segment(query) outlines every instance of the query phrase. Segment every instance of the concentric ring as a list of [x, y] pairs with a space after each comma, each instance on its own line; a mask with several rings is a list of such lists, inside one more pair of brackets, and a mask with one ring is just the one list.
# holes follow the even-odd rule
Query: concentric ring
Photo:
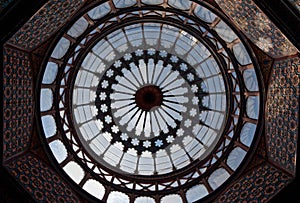
[[[212, 129], [209, 125], [206, 120], [199, 120], [203, 110], [207, 110], [209, 106], [203, 106], [202, 101], [209, 93], [203, 91], [201, 86], [205, 86], [201, 78], [198, 77], [194, 69], [175, 55], [169, 54], [165, 51], [155, 51], [154, 49], [144, 50], [139, 49], [132, 53], [128, 53], [122, 58], [118, 60], [109, 68], [104, 72], [97, 88], [96, 106], [98, 110], [97, 118], [103, 125], [102, 133], [92, 138], [88, 138], [82, 137], [83, 142], [89, 142], [91, 150], [91, 155], [93, 152], [100, 153], [94, 158], [101, 163], [106, 162], [111, 164], [116, 162], [103, 155], [103, 160], [98, 155], [103, 153], [98, 150], [96, 145], [103, 142], [101, 137], [105, 138], [109, 135], [110, 144], [114, 144], [115, 148], [106, 149], [105, 153], [110, 154], [110, 150], [119, 150], [120, 154], [125, 153], [125, 158], [127, 154], [140, 156], [139, 161], [147, 160], [151, 160], [150, 157], [145, 158], [140, 155], [144, 155], [151, 151], [153, 157], [156, 152], [168, 154], [164, 158], [170, 160], [169, 164], [165, 162], [170, 167], [160, 169], [156, 166], [150, 164], [146, 167], [153, 171], [143, 172], [138, 170], [141, 166], [132, 166], [131, 171], [122, 166], [123, 162], [118, 160], [121, 171], [126, 172], [140, 174], [160, 174], [171, 171], [173, 167], [171, 162], [176, 162], [176, 159], [172, 158], [172, 151], [174, 151], [174, 146], [179, 146], [177, 153], [188, 154], [187, 162], [182, 167], [194, 160], [203, 159], [203, 153], [207, 154], [209, 148], [213, 149], [212, 143], [217, 142], [218, 136], [215, 136], [215, 141], [207, 141], [213, 138], [207, 138], [198, 132], [205, 129]], [[139, 93], [142, 96], [148, 92], [153, 93], [154, 98], [156, 93], [159, 101], [151, 108], [144, 108], [148, 103], [140, 105], [136, 98]], [[193, 154], [188, 152], [192, 142], [195, 145]], [[153, 105], [153, 101], [150, 101], [149, 107]], [[176, 167], [178, 171], [181, 167]], [[216, 131], [220, 129], [213, 129]]]
[[[59, 166], [79, 187], [101, 200], [114, 203], [114, 198], [121, 196], [123, 200], [164, 202], [179, 200], [195, 201], [211, 194], [237, 171], [255, 146], [256, 140], [260, 133], [260, 129], [257, 125], [261, 118], [259, 110], [263, 108], [262, 84], [259, 83], [260, 73], [247, 43], [217, 12], [210, 10], [208, 5], [204, 3], [199, 4], [191, 1], [133, 1], [110, 0], [99, 5], [82, 14], [73, 25], [61, 33], [61, 37], [52, 51], [40, 80], [40, 101], [39, 105], [42, 129], [49, 147], [51, 157], [57, 161]], [[95, 193], [92, 187], [96, 187], [99, 193]]]

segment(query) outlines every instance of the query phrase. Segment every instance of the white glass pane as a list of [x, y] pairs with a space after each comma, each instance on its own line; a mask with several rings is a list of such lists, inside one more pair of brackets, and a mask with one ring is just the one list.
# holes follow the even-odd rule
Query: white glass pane
[[67, 151], [63, 143], [59, 140], [54, 140], [56, 141], [51, 142], [49, 145], [52, 152], [58, 162], [59, 163], [60, 163], [67, 158]]
[[81, 87], [85, 87], [88, 88], [97, 86], [99, 84], [95, 84], [95, 82], [94, 78], [96, 78], [98, 77], [94, 74], [84, 70], [81, 70], [78, 72], [76, 84], [77, 85]]
[[181, 168], [189, 164], [190, 162], [190, 160], [186, 153], [182, 149], [175, 152], [172, 152], [171, 157], [175, 166], [178, 168]]
[[141, 156], [139, 160], [138, 170], [139, 174], [146, 175], [150, 175], [154, 174], [154, 159], [149, 157], [143, 157]]
[[71, 179], [78, 184], [82, 180], [84, 176], [84, 172], [83, 170], [76, 162], [72, 161], [67, 164], [67, 165], [63, 167], [64, 171], [68, 174]]
[[169, 5], [170, 5], [176, 8], [184, 10], [188, 10], [189, 9], [191, 5], [191, 1], [187, 0], [170, 0], [168, 1]]
[[46, 138], [48, 138], [54, 135], [55, 135], [56, 131], [56, 124], [54, 119], [53, 116], [47, 115], [48, 116], [43, 116], [42, 119], [42, 124], [43, 128]]
[[233, 51], [235, 55], [236, 58], [241, 65], [246, 65], [251, 63], [252, 62], [250, 57], [249, 54], [248, 54], [246, 49], [242, 43], [238, 43], [233, 46]]
[[165, 1], [163, 0], [142, 0], [142, 3], [153, 5], [161, 4]]
[[58, 66], [57, 64], [52, 62], [48, 62], [44, 73], [42, 83], [45, 84], [49, 84], [53, 83], [56, 77], [58, 70]]
[[133, 202], [136, 203], [155, 203], [155, 200], [153, 198], [147, 197], [139, 197]]
[[157, 45], [158, 39], [160, 35], [160, 26], [157, 24], [145, 24], [144, 27], [144, 36], [145, 40], [148, 45], [153, 46]]
[[208, 182], [212, 188], [213, 189], [215, 190], [217, 188], [221, 185], [229, 178], [230, 174], [223, 168], [220, 168], [218, 169], [212, 173], [208, 179]]
[[204, 7], [199, 5], [198, 4], [194, 11], [196, 15], [196, 16], [205, 21], [209, 23], [213, 22], [215, 20], [216, 16], [217, 15], [215, 15], [210, 11]]
[[63, 37], [62, 37], [54, 49], [52, 53], [51, 57], [58, 59], [62, 58], [64, 56], [68, 49], [70, 45], [70, 41]]
[[226, 109], [226, 95], [224, 94], [212, 94], [206, 97], [209, 97], [209, 106], [207, 106], [211, 109], [217, 110], [220, 111], [225, 111]]
[[113, 0], [114, 5], [118, 8], [122, 8], [131, 6], [135, 4], [136, 4], [136, 0], [125, 0], [127, 1], [123, 0]]
[[77, 96], [73, 98], [75, 99], [75, 98], [77, 99], [73, 101], [73, 104], [79, 105], [88, 104], [93, 101], [94, 98], [90, 98], [91, 94], [90, 96], [91, 91], [89, 89], [85, 89], [79, 88], [81, 89], [77, 88], [79, 89], [75, 89], [74, 92], [76, 95]]
[[188, 202], [193, 202], [199, 200], [203, 197], [209, 194], [208, 193], [208, 192], [206, 188], [203, 184], [198, 185], [194, 186], [187, 191], [186, 196]]
[[179, 195], [175, 194], [173, 195], [168, 195], [164, 197], [161, 199], [161, 203], [182, 203], [182, 199]]
[[186, 54], [190, 49], [193, 44], [195, 44], [195, 43], [188, 34], [184, 35], [186, 34], [181, 34], [177, 41], [176, 42], [175, 47], [175, 51], [177, 55], [178, 56], [182, 56]]
[[210, 93], [217, 92], [223, 92], [223, 87], [224, 89], [223, 83], [215, 77], [211, 78], [209, 78], [204, 80], [204, 82], [208, 88], [208, 90]]
[[250, 123], [246, 123], [243, 127], [240, 135], [240, 139], [242, 143], [249, 147], [251, 144], [255, 133], [256, 127], [256, 125]]
[[102, 73], [105, 69], [106, 67], [103, 61], [99, 58], [93, 53], [90, 52], [85, 58], [82, 64], [82, 66], [83, 68], [91, 71], [95, 73]]
[[236, 39], [237, 39], [237, 36], [236, 35], [228, 25], [226, 25], [224, 21], [220, 21], [216, 26], [215, 29], [218, 34], [221, 38], [227, 42], [231, 42]]
[[169, 156], [165, 150], [159, 150], [156, 154], [156, 160], [155, 158], [156, 164], [156, 170], [158, 173], [158, 174], [162, 173], [171, 172], [172, 170], [172, 163]]
[[40, 102], [40, 110], [42, 111], [46, 111], [51, 109], [53, 102], [53, 94], [51, 89], [41, 89]]
[[246, 153], [247, 152], [242, 149], [238, 147], [237, 147], [232, 150], [232, 151], [229, 155], [227, 161], [228, 166], [234, 170], [236, 170], [239, 165], [240, 165], [246, 154]]
[[105, 189], [103, 185], [99, 182], [95, 180], [91, 179], [90, 179], [83, 185], [83, 189], [92, 195], [99, 199], [102, 199], [104, 195], [105, 191]]
[[80, 19], [76, 21], [72, 27], [71, 27], [67, 33], [69, 35], [75, 38], [76, 38], [82, 34], [87, 28], [88, 27], [88, 23], [82, 16]]
[[129, 203], [129, 198], [126, 194], [119, 192], [114, 192], [116, 191], [112, 192], [111, 192], [108, 197], [107, 202], [108, 203]]
[[100, 42], [96, 44], [93, 48], [93, 50], [100, 58], [108, 61], [112, 61], [116, 56], [115, 52], [113, 48], [107, 41], [103, 40], [100, 41]]
[[123, 31], [124, 30], [119, 30], [112, 33], [113, 34], [108, 35], [108, 40], [112, 45], [112, 46], [120, 52], [124, 52], [127, 51], [128, 47], [128, 45], [127, 40]]
[[206, 58], [210, 56], [210, 52], [208, 50], [202, 43], [198, 42], [197, 45], [194, 46], [189, 53], [187, 57], [187, 62], [191, 65], [193, 66], [200, 63]]
[[244, 79], [246, 87], [249, 91], [257, 91], [259, 90], [258, 85], [256, 74], [254, 69], [248, 69], [244, 71], [243, 74]]
[[132, 46], [137, 47], [141, 45], [142, 45], [143, 40], [141, 39], [143, 39], [142, 32], [143, 34], [141, 26], [138, 24], [136, 25], [132, 25], [125, 28], [125, 32], [129, 41], [132, 45]]
[[257, 96], [251, 96], [249, 97], [248, 97], [246, 106], [247, 114], [250, 118], [257, 119], [259, 114], [259, 97]]
[[92, 139], [91, 143], [89, 145], [94, 153], [99, 156], [110, 146], [110, 142], [106, 139], [105, 138], [102, 133], [101, 135], [97, 136], [97, 138], [96, 139]]
[[174, 43], [179, 33], [179, 29], [171, 26], [165, 25], [164, 24], [161, 34], [161, 45], [166, 48], [170, 48], [170, 47], [174, 46]]
[[111, 145], [107, 151], [104, 155], [104, 158], [103, 159], [111, 165], [115, 166], [119, 163], [122, 156], [121, 156], [123, 153], [123, 151], [119, 149], [119, 148], [114, 145]]
[[134, 173], [136, 169], [137, 161], [138, 160], [137, 156], [132, 155], [128, 153], [125, 153], [123, 158], [121, 162], [121, 166], [120, 169], [126, 171], [124, 172]]
[[185, 148], [188, 153], [194, 160], [199, 158], [202, 154], [201, 150], [204, 150], [203, 144], [202, 146], [196, 139], [192, 138], [190, 138], [191, 141], [189, 142]]
[[[209, 58], [207, 59], [206, 59], [204, 63], [201, 63], [197, 68], [196, 66], [196, 70], [200, 77], [208, 77], [212, 75], [214, 75], [220, 73], [220, 69], [219, 69], [217, 64], [215, 60], [213, 58]], [[211, 90], [210, 91], [211, 93]]]
[[98, 134], [99, 132], [98, 127], [96, 125], [95, 121], [91, 121], [87, 123], [86, 123], [80, 127], [80, 131], [82, 132], [83, 137], [87, 140], [94, 138], [92, 137]]
[[107, 2], [105, 3], [104, 3], [96, 7], [88, 12], [88, 15], [93, 19], [98, 19], [102, 17], [108, 13], [109, 13], [110, 9], [109, 3]]

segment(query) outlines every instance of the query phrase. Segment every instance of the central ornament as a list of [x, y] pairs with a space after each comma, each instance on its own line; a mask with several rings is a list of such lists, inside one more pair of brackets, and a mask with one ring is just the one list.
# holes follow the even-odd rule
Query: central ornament
[[138, 107], [145, 111], [149, 111], [153, 108], [157, 107], [161, 105], [163, 101], [163, 96], [162, 92], [159, 87], [158, 87], [154, 85], [149, 85], [141, 88], [136, 92], [135, 96], [135, 100]]
[[[203, 85], [202, 80], [197, 74], [194, 68], [180, 58], [163, 50], [156, 50], [151, 48], [146, 50], [137, 49], [133, 52], [124, 54], [124, 56], [115, 61], [102, 75], [97, 87], [95, 105], [98, 110], [97, 117], [101, 127], [99, 137], [107, 140], [112, 145], [126, 153], [136, 154], [138, 156], [153, 156], [157, 153], [163, 153], [172, 154], [172, 151], [179, 149], [184, 150], [176, 143], [181, 143], [187, 147], [192, 143], [197, 142], [196, 138], [193, 140], [192, 136], [197, 136], [203, 127], [199, 121], [199, 116], [203, 108], [203, 98], [208, 94], [201, 89]], [[204, 144], [198, 144], [197, 151], [204, 149]]]

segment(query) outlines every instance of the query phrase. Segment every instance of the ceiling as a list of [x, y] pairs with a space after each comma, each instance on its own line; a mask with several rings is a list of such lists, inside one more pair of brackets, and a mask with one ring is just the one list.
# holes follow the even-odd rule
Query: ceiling
[[[1, 35], [2, 60], [3, 68], [3, 136], [0, 197], [3, 202], [12, 202], [54, 200], [59, 200], [69, 202], [83, 202], [96, 201], [95, 198], [82, 191], [58, 167], [47, 147], [41, 128], [40, 115], [38, 110], [39, 80], [36, 80], [40, 75], [51, 51], [50, 47], [54, 48], [55, 43], [63, 33], [68, 31], [68, 23], [72, 23], [88, 10], [102, 1], [58, 1], [1, 1]], [[235, 174], [228, 181], [202, 200], [218, 202], [239, 202], [245, 200], [251, 200], [259, 202], [280, 202], [288, 197], [293, 202], [299, 202], [299, 195], [296, 195], [296, 190], [299, 186], [299, 175], [297, 155], [299, 151], [298, 144], [299, 120], [299, 92], [300, 64], [299, 53], [300, 41], [299, 37], [300, 21], [299, 1], [280, 1], [276, 3], [269, 1], [239, 1], [233, 0], [227, 1], [218, 0], [204, 2], [214, 8], [228, 21], [232, 23], [251, 48], [251, 52], [258, 62], [261, 74], [260, 80], [262, 88], [259, 92], [263, 98], [261, 111], [262, 119], [257, 124], [261, 130], [257, 138], [257, 144], [251, 147], [252, 153]], [[179, 189], [178, 194], [187, 192], [187, 189]], [[112, 186], [105, 186], [106, 190]], [[14, 191], [21, 195], [16, 196]], [[157, 201], [161, 198], [156, 196]]]

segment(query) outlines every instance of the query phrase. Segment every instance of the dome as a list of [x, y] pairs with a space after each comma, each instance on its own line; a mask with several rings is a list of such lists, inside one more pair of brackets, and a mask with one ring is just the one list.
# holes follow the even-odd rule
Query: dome
[[[197, 3], [190, 1], [120, 1], [116, 0], [95, 5], [79, 15], [67, 28], [62, 30], [53, 44], [39, 81], [40, 92], [39, 109], [41, 128], [48, 146], [46, 148], [57, 163], [59, 168], [80, 188], [100, 200], [107, 197], [107, 202], [128, 202], [133, 197], [134, 202], [168, 202], [197, 201], [211, 195], [230, 178], [236, 175], [242, 163], [251, 155], [261, 131], [258, 124], [262, 118], [261, 112], [263, 95], [260, 94], [262, 87], [258, 65], [249, 45], [244, 38], [221, 14], [206, 3]], [[160, 198], [152, 198], [157, 194]]]
[[3, 79], [2, 121], [3, 125], [0, 176], [0, 202], [86, 202], [133, 203], [248, 202], [272, 202], [297, 201], [299, 184], [298, 155], [299, 114], [300, 40], [299, 32], [300, 14], [296, 1], [282, 0], [277, 4], [271, 1], [233, 0], [38, 0], [27, 1], [8, 0], [0, 2]]

